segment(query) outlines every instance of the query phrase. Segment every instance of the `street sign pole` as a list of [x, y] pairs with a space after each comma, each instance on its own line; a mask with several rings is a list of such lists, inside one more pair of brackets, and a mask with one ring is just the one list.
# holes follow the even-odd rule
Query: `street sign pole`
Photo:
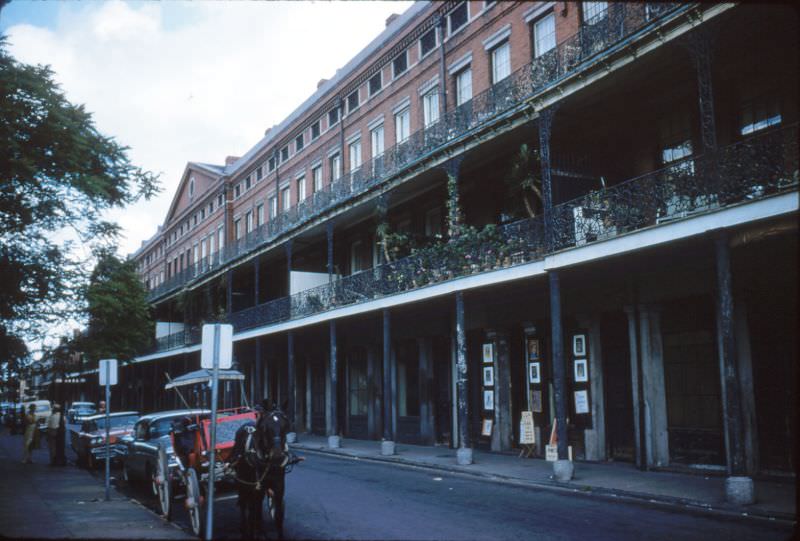
[[211, 541], [213, 537], [214, 488], [215, 482], [215, 473], [217, 414], [218, 386], [218, 377], [220, 350], [220, 337], [221, 329], [220, 325], [215, 325], [213, 335], [213, 357], [212, 380], [212, 402], [211, 406], [212, 412], [210, 436], [210, 445], [209, 450], [210, 454], [209, 463], [208, 508], [206, 534], [206, 540]]
[[106, 415], [105, 429], [106, 427], [105, 444], [105, 500], [110, 502], [110, 448], [109, 444], [110, 434], [110, 386], [109, 379], [107, 376], [105, 387]]

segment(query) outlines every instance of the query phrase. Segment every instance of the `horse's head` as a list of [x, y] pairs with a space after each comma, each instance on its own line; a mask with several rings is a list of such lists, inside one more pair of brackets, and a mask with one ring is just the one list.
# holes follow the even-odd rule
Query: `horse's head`
[[289, 431], [289, 423], [288, 419], [282, 410], [276, 406], [265, 410], [260, 414], [256, 426], [256, 436], [257, 444], [261, 453], [274, 463], [282, 462], [286, 455], [286, 436]]

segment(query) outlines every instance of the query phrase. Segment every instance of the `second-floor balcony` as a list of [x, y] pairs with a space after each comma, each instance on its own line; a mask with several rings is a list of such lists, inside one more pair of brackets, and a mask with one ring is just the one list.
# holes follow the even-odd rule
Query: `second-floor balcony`
[[[471, 275], [491, 272], [542, 260], [548, 256], [651, 228], [657, 228], [728, 208], [744, 205], [798, 190], [798, 125], [792, 124], [698, 156], [671, 163], [666, 167], [556, 205], [548, 217], [546, 228], [544, 216], [521, 220], [506, 225], [465, 228], [463, 233], [449, 240], [428, 245], [407, 256], [352, 275], [334, 279], [329, 283], [230, 314], [229, 321], [237, 332], [303, 318], [333, 310], [407, 292]], [[199, 343], [198, 329], [190, 329], [161, 340], [156, 349], [163, 350]]]

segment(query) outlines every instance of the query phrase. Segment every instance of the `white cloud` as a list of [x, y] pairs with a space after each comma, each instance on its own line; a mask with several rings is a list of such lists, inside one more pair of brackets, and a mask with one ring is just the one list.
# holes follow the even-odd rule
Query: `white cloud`
[[51, 29], [19, 24], [8, 29], [10, 51], [20, 62], [50, 64], [70, 101], [86, 104], [100, 130], [130, 147], [132, 162], [146, 169], [162, 173], [163, 192], [157, 199], [111, 214], [124, 228], [126, 238], [119, 250], [124, 254], [134, 251], [142, 241], [152, 236], [162, 222], [187, 161], [222, 163], [226, 155], [242, 155], [261, 138], [265, 129], [281, 121], [316, 89], [317, 80], [329, 77], [383, 30], [387, 15], [407, 9], [411, 2], [205, 2], [127, 3], [116, 0], [103, 3], [61, 4], [57, 25]]

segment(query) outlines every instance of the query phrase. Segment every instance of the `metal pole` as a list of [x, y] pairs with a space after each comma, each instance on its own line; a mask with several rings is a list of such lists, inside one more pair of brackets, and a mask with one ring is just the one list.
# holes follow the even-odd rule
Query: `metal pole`
[[383, 359], [382, 363], [383, 369], [383, 399], [384, 403], [383, 428], [383, 439], [387, 441], [394, 441], [394, 435], [392, 429], [392, 409], [393, 399], [391, 385], [391, 323], [389, 309], [384, 309], [382, 314], [383, 318]]
[[208, 490], [208, 503], [206, 535], [206, 540], [211, 541], [213, 537], [214, 484], [215, 482], [215, 460], [217, 411], [218, 377], [220, 342], [221, 327], [217, 324], [214, 328], [213, 362], [211, 407], [212, 411], [211, 426], [210, 432]]
[[106, 402], [106, 419], [105, 417], [106, 425], [105, 446], [106, 450], [105, 465], [105, 500], [110, 502], [110, 459], [109, 448], [110, 428], [109, 423], [110, 401], [110, 387], [109, 383], [110, 371], [107, 362], [106, 369], [105, 400]]

